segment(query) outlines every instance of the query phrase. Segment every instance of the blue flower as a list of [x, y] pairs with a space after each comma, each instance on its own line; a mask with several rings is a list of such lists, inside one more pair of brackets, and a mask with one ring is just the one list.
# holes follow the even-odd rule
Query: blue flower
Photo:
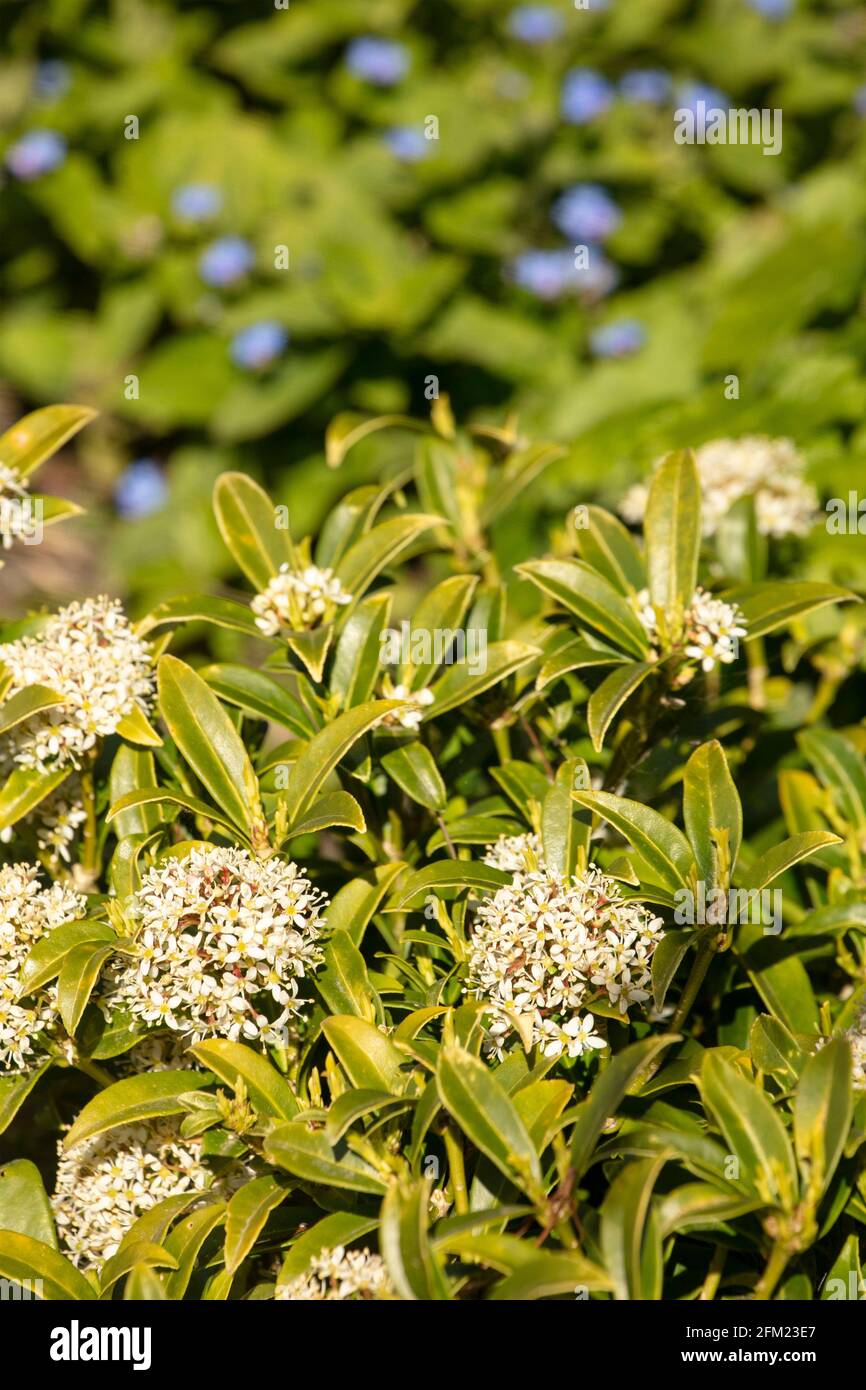
[[601, 74], [589, 68], [576, 68], [567, 73], [564, 80], [561, 99], [561, 107], [562, 115], [568, 123], [577, 125], [586, 124], [608, 109], [613, 100], [614, 90], [609, 81]]
[[164, 472], [153, 458], [140, 458], [131, 462], [117, 481], [114, 490], [115, 505], [119, 514], [129, 519], [137, 519], [151, 515], [162, 508], [168, 496], [168, 487]]
[[7, 150], [5, 158], [7, 166], [14, 176], [25, 181], [32, 181], [58, 168], [65, 160], [67, 148], [66, 142], [62, 136], [52, 130], [31, 130]]
[[541, 44], [553, 41], [561, 35], [564, 29], [564, 21], [560, 13], [549, 5], [520, 5], [509, 14], [507, 22], [508, 33], [514, 38], [526, 44]]
[[565, 235], [580, 243], [602, 242], [615, 232], [622, 222], [622, 211], [601, 185], [587, 183], [576, 185], [565, 191], [555, 204], [552, 213], [552, 219], [557, 228]]
[[204, 249], [199, 260], [199, 273], [203, 281], [211, 286], [220, 287], [231, 285], [243, 277], [252, 269], [254, 262], [254, 252], [249, 242], [239, 236], [227, 236], [217, 239]]
[[33, 94], [40, 100], [44, 102], [52, 102], [58, 100], [68, 91], [71, 81], [71, 75], [68, 66], [60, 60], [52, 59], [39, 62], [34, 73], [33, 86]]
[[173, 191], [171, 201], [172, 210], [176, 216], [182, 220], [193, 223], [205, 222], [217, 215], [221, 209], [223, 200], [221, 191], [216, 186], [205, 183], [191, 183], [180, 186]]
[[350, 73], [377, 86], [387, 87], [395, 85], [406, 75], [409, 65], [409, 57], [406, 48], [396, 41], [372, 36], [362, 36], [353, 40], [346, 49], [345, 61]]
[[236, 333], [231, 341], [230, 354], [234, 364], [246, 370], [262, 370], [268, 367], [284, 352], [289, 340], [288, 332], [280, 322], [275, 320], [262, 320]]
[[634, 319], [619, 319], [595, 330], [590, 335], [589, 342], [591, 353], [598, 358], [619, 358], [628, 356], [639, 350], [646, 343], [646, 333], [641, 323]]
[[617, 271], [598, 248], [590, 247], [588, 257], [588, 263], [585, 267], [576, 265], [574, 253], [566, 249], [531, 249], [521, 253], [510, 262], [508, 272], [515, 283], [535, 297], [546, 302], [554, 301], [569, 293], [576, 293], [595, 300], [609, 293], [617, 285]]
[[405, 163], [416, 163], [426, 158], [430, 152], [430, 144], [422, 130], [415, 126], [396, 126], [386, 131], [383, 136], [383, 143], [398, 160]]
[[635, 70], [624, 75], [620, 82], [620, 91], [625, 100], [634, 104], [660, 105], [669, 98], [672, 85], [670, 75], [663, 70], [648, 69], [644, 70]]
[[792, 0], [746, 0], [749, 7], [756, 12], [766, 18], [773, 20], [780, 20], [784, 18], [790, 13], [792, 6]]
[[690, 81], [679, 86], [676, 91], [676, 101], [677, 109], [691, 110], [697, 117], [697, 104], [702, 101], [706, 112], [719, 109], [726, 111], [730, 108], [730, 99], [726, 94], [706, 83], [695, 81]]

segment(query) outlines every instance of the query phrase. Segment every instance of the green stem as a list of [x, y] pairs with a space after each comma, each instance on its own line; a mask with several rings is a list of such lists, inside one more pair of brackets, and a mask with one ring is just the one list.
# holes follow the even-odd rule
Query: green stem
[[82, 866], [96, 878], [99, 876], [100, 860], [95, 809], [95, 792], [92, 762], [81, 774], [81, 785], [82, 799], [85, 816], [82, 855]]
[[770, 1300], [778, 1282], [784, 1272], [789, 1260], [789, 1253], [785, 1246], [777, 1243], [773, 1249], [763, 1274], [755, 1290], [755, 1301], [766, 1301]]
[[469, 1203], [463, 1151], [461, 1144], [449, 1123], [444, 1130], [444, 1141], [449, 1167], [449, 1182], [457, 1214], [466, 1214], [469, 1210]]
[[106, 1088], [114, 1084], [116, 1079], [101, 1067], [88, 1059], [78, 1056], [73, 1064], [75, 1068], [98, 1083], [102, 1088]]
[[671, 1031], [678, 1031], [682, 1026], [694, 1002], [708, 969], [710, 963], [715, 953], [710, 945], [704, 944], [699, 946], [686, 984], [671, 1022]]
[[501, 766], [511, 760], [510, 737], [508, 727], [499, 727], [492, 730], [494, 743]]
[[762, 637], [755, 637], [746, 641], [745, 645], [748, 670], [748, 687], [751, 707], [756, 710], [763, 710], [766, 705], [766, 693], [765, 684], [768, 673], [765, 645]]
[[727, 1256], [727, 1251], [724, 1247], [716, 1245], [706, 1277], [699, 1296], [699, 1301], [713, 1301], [717, 1292]]

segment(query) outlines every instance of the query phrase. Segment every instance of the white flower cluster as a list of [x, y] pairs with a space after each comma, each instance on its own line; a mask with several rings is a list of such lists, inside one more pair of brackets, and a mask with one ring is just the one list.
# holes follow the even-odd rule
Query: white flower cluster
[[[790, 534], [805, 535], [814, 522], [818, 505], [817, 491], [803, 478], [804, 460], [791, 440], [745, 435], [738, 440], [722, 439], [709, 442], [696, 450], [696, 461], [702, 489], [702, 529], [705, 536], [713, 535], [730, 508], [743, 496], [754, 495], [757, 530], [777, 539]], [[648, 494], [648, 485], [639, 482], [629, 490], [620, 506], [621, 515], [632, 524], [640, 524], [645, 513]]]
[[37, 867], [22, 863], [0, 868], [0, 1068], [4, 1072], [24, 1073], [39, 1063], [37, 1048], [40, 1034], [57, 1022], [56, 986], [40, 989], [33, 998], [24, 994], [21, 982], [21, 968], [32, 947], [47, 933], [56, 927], [83, 917], [87, 900], [58, 883], [46, 889], [39, 885]]
[[419, 730], [424, 710], [434, 703], [435, 698], [431, 689], [426, 687], [413, 691], [403, 684], [392, 685], [386, 678], [381, 698], [405, 701], [404, 707], [390, 712], [383, 717], [382, 724], [386, 727], [399, 727], [415, 732]]
[[256, 615], [256, 624], [265, 635], [271, 637], [278, 636], [283, 630], [294, 631], [309, 630], [323, 620], [328, 621], [333, 617], [337, 607], [349, 604], [353, 597], [343, 589], [339, 579], [330, 568], [322, 569], [311, 564], [302, 570], [295, 570], [288, 564], [283, 564], [264, 590], [252, 599], [251, 608]]
[[69, 1149], [60, 1144], [55, 1189], [52, 1201], [58, 1234], [68, 1256], [77, 1267], [87, 1269], [98, 1266], [115, 1253], [126, 1232], [140, 1216], [166, 1198], [201, 1191], [210, 1185], [212, 1174], [200, 1159], [200, 1141], [180, 1139], [176, 1122], [158, 1119], [150, 1124], [120, 1126]]
[[121, 719], [137, 708], [147, 713], [155, 689], [150, 646], [132, 631], [119, 601], [103, 597], [73, 603], [50, 618], [38, 632], [1, 646], [0, 659], [11, 679], [6, 699], [34, 683], [49, 687], [64, 699], [63, 705], [42, 710], [13, 728], [3, 739], [0, 760], [8, 771], [13, 763], [46, 771], [66, 767], [80, 767], [83, 755], [95, 746], [97, 739], [114, 733]]
[[339, 1246], [332, 1249], [323, 1249], [311, 1260], [308, 1272], [283, 1285], [277, 1285], [274, 1297], [278, 1300], [301, 1301], [390, 1300], [396, 1296], [382, 1257], [368, 1249], [348, 1250]]
[[[748, 635], [744, 617], [739, 608], [714, 597], [699, 586], [695, 591], [690, 605], [683, 618], [682, 649], [685, 655], [698, 663], [705, 672], [712, 671], [717, 664], [730, 664], [737, 659], [739, 639]], [[634, 598], [634, 606], [652, 645], [651, 655], [656, 659], [660, 654], [660, 630], [658, 613], [650, 601], [649, 590], [641, 590]]]
[[856, 1092], [866, 1091], [866, 1009], [862, 1009], [855, 1024], [847, 1030], [845, 1035], [850, 1043], [852, 1055], [852, 1081], [853, 1087]]
[[486, 865], [513, 874], [538, 869], [542, 871], [545, 867], [540, 837], [533, 832], [511, 835], [501, 834], [495, 843], [485, 846], [483, 861]]
[[[602, 1048], [605, 1043], [596, 1035], [593, 1015], [581, 1013], [600, 992], [624, 1015], [632, 1003], [641, 1004], [649, 998], [650, 958], [662, 933], [662, 921], [640, 904], [623, 900], [619, 886], [594, 865], [583, 874], [570, 879], [548, 872], [521, 873], [478, 906], [473, 932], [466, 991], [530, 1022], [532, 1044], [540, 1044], [546, 1056], [577, 1056], [589, 1048]], [[506, 1016], [498, 1016], [490, 1028], [497, 1048], [514, 1025]]]
[[[182, 858], [166, 858], [145, 873], [131, 909], [137, 925], [133, 954], [114, 962], [111, 973], [113, 986], [109, 1002], [127, 1006], [134, 1018], [184, 1033], [195, 1043], [209, 1037], [277, 1042], [287, 1018], [300, 1012], [298, 981], [322, 962], [318, 943], [326, 897], [312, 886], [295, 864], [276, 859], [258, 860], [243, 849], [208, 846], [195, 848]], [[273, 1001], [272, 1019], [262, 1010], [266, 1000]]]

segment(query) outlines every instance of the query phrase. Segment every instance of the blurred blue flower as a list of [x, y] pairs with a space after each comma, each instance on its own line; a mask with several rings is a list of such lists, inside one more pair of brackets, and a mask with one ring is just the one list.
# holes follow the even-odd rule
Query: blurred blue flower
[[195, 182], [180, 186], [173, 191], [171, 199], [172, 210], [177, 217], [187, 222], [196, 223], [208, 221], [220, 212], [223, 200], [221, 190], [212, 184]]
[[33, 94], [40, 100], [44, 102], [51, 102], [60, 99], [68, 90], [71, 83], [71, 74], [67, 65], [60, 60], [50, 59], [38, 63], [34, 74], [33, 85]]
[[406, 126], [391, 127], [383, 134], [383, 142], [392, 154], [400, 161], [406, 163], [416, 163], [426, 158], [430, 152], [430, 142], [425, 137], [424, 131], [415, 126]]
[[646, 333], [641, 323], [634, 319], [619, 319], [595, 330], [590, 334], [589, 341], [591, 353], [598, 358], [619, 358], [628, 356], [638, 351], [646, 343]]
[[697, 81], [689, 81], [678, 86], [675, 95], [675, 101], [677, 109], [691, 110], [697, 117], [697, 109], [698, 102], [704, 102], [705, 112], [714, 109], [721, 109], [727, 111], [730, 106], [730, 100], [727, 95], [709, 84]]
[[614, 288], [618, 278], [616, 269], [598, 248], [590, 247], [587, 266], [583, 267], [576, 265], [573, 251], [566, 249], [532, 249], [522, 252], [509, 263], [508, 272], [514, 282], [533, 296], [546, 302], [554, 301], [569, 293], [577, 293], [593, 299], [601, 298]]
[[235, 283], [252, 269], [255, 257], [252, 246], [246, 239], [236, 236], [225, 236], [213, 241], [201, 254], [198, 265], [200, 277], [209, 285], [216, 287], [223, 287]]
[[288, 332], [280, 322], [275, 320], [262, 320], [236, 333], [231, 341], [230, 354], [234, 364], [246, 370], [262, 370], [268, 367], [284, 352], [289, 340]]
[[8, 168], [15, 177], [25, 181], [32, 181], [58, 168], [65, 160], [67, 148], [65, 139], [55, 131], [38, 129], [30, 131], [7, 150], [5, 160]]
[[148, 516], [160, 510], [165, 504], [168, 494], [168, 486], [164, 471], [153, 458], [138, 458], [129, 464], [115, 484], [114, 495], [115, 506], [119, 514], [128, 519], [137, 519]]
[[615, 232], [622, 222], [622, 211], [602, 186], [590, 183], [576, 184], [564, 192], [554, 205], [552, 212], [552, 219], [557, 228], [565, 235], [580, 243], [602, 242]]
[[551, 6], [527, 4], [519, 6], [509, 14], [507, 22], [508, 33], [515, 39], [528, 44], [542, 44], [552, 41], [560, 36], [564, 29], [564, 21], [562, 15]]
[[625, 100], [634, 104], [660, 105], [669, 98], [672, 86], [671, 76], [663, 70], [657, 69], [633, 70], [625, 75], [620, 80], [620, 91]]
[[866, 83], [855, 91], [853, 99], [853, 105], [856, 112], [862, 116], [866, 116]]
[[610, 82], [601, 74], [589, 68], [576, 68], [567, 73], [564, 80], [561, 99], [561, 107], [562, 115], [568, 123], [577, 125], [586, 124], [609, 108], [613, 100], [614, 90]]
[[746, 0], [751, 9], [768, 19], [777, 20], [783, 19], [790, 13], [792, 6], [792, 0]]
[[405, 46], [396, 41], [373, 36], [362, 36], [353, 40], [346, 49], [345, 62], [350, 72], [357, 77], [376, 85], [386, 87], [395, 85], [406, 75], [409, 65], [409, 56]]

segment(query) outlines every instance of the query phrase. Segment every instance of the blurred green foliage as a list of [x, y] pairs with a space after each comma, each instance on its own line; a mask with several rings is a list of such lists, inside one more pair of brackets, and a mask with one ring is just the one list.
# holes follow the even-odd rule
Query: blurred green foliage
[[[862, 8], [829, 0], [795, 0], [774, 18], [763, 0], [591, 0], [586, 10], [560, 0], [542, 6], [555, 37], [536, 43], [502, 0], [293, 0], [285, 10], [268, 0], [203, 4], [201, 0], [0, 0], [6, 39], [0, 73], [1, 236], [5, 254], [0, 285], [0, 373], [24, 407], [66, 398], [99, 408], [103, 419], [82, 444], [88, 476], [105, 497], [132, 458], [152, 456], [168, 467], [171, 507], [126, 527], [117, 545], [127, 586], [155, 595], [215, 576], [222, 562], [209, 522], [192, 514], [222, 467], [258, 472], [290, 498], [301, 530], [311, 529], [345, 487], [408, 457], [410, 435], [374, 435], [354, 452], [341, 477], [323, 472], [323, 426], [337, 410], [427, 412], [432, 377], [462, 418], [501, 422], [512, 407], [526, 432], [569, 445], [530, 503], [551, 513], [596, 493], [606, 502], [665, 449], [748, 432], [791, 435], [806, 452], [814, 478], [831, 497], [855, 486], [866, 459], [863, 294], [866, 259], [866, 122], [862, 108], [866, 21]], [[573, 252], [574, 241], [555, 226], [557, 200], [577, 183], [601, 187], [623, 215], [590, 254], [618, 277], [616, 287], [542, 289], [526, 252]], [[781, 108], [785, 120], [782, 153], [767, 158], [757, 146], [676, 145], [673, 109], [711, 88], [737, 106]], [[248, 243], [252, 264], [226, 284], [205, 283], [201, 256], [223, 237]], [[603, 92], [598, 114], [575, 111], [568, 84], [575, 69], [588, 70]], [[621, 356], [599, 356], [597, 330], [626, 322], [644, 342]], [[289, 338], [271, 357], [236, 336], [260, 324]], [[825, 577], [840, 563], [823, 533], [806, 568]], [[635, 74], [649, 74], [667, 95], [635, 99]], [[398, 49], [358, 55], [358, 39], [396, 42]], [[214, 205], [189, 212], [190, 185]], [[54, 151], [35, 145], [32, 133], [53, 132]], [[128, 516], [148, 510], [133, 497]]]

